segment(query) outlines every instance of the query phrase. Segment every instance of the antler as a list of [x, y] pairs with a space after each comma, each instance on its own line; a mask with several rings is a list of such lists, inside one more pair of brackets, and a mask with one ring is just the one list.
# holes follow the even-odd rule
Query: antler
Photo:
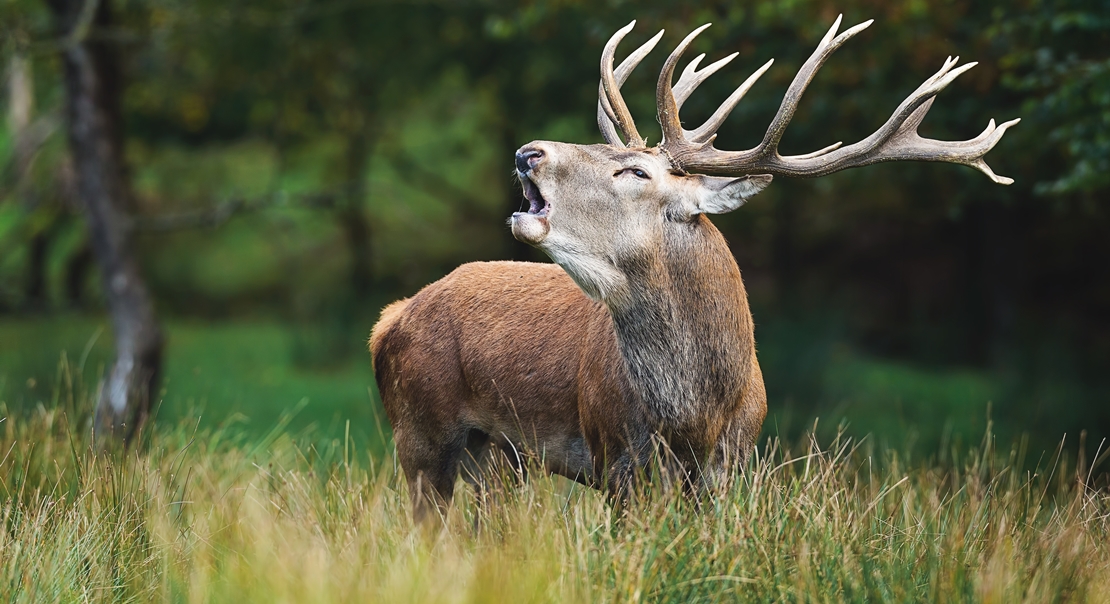
[[[737, 52], [698, 70], [703, 53], [689, 63], [673, 89], [671, 83], [675, 67], [688, 46], [708, 25], [704, 25], [687, 36], [669, 56], [660, 74], [657, 86], [657, 114], [664, 136], [660, 148], [678, 169], [719, 174], [740, 174], [763, 173], [800, 177], [817, 177], [848, 168], [888, 161], [912, 160], [949, 162], [975, 167], [999, 184], [1012, 184], [1012, 179], [996, 175], [982, 157], [997, 144], [1007, 129], [1021, 120], [1015, 119], [996, 126], [992, 118], [983, 134], [968, 141], [942, 141], [921, 137], [916, 131], [939, 92], [957, 77], [977, 64], [973, 62], [957, 67], [958, 57], [947, 59], [943, 67], [903, 101], [884, 125], [866, 139], [845, 147], [839, 142], [809, 154], [782, 157], [778, 145], [805, 89], [830, 55], [846, 41], [870, 25], [872, 19], [836, 35], [841, 21], [839, 17], [793, 80], [761, 143], [755, 148], [744, 151], [721, 151], [712, 146], [716, 132], [735, 106], [774, 61], [768, 61], [737, 88], [703, 125], [691, 131], [682, 128], [678, 110], [701, 82], [736, 58]], [[616, 46], [635, 25], [634, 21], [611, 36], [602, 53], [597, 120], [600, 130], [608, 143], [624, 148], [623, 135], [629, 147], [645, 146], [619, 90], [631, 72], [654, 47], [662, 35], [661, 31], [626, 58], [614, 72], [613, 63]]]
[[662, 37], [664, 30], [660, 31], [621, 62], [614, 73], [613, 63], [616, 47], [623, 38], [634, 26], [637, 21], [633, 21], [615, 33], [604, 47], [601, 60], [601, 78], [597, 116], [598, 126], [603, 136], [608, 143], [622, 148], [627, 147], [617, 134], [618, 129], [632, 147], [643, 147], [645, 143], [638, 133], [630, 113], [620, 93], [620, 89], [634, 69], [655, 46]]
[[817, 48], [796, 75], [762, 141], [757, 147], [744, 151], [722, 151], [712, 147], [716, 131], [732, 109], [760, 75], [770, 67], [770, 61], [744, 82], [701, 127], [689, 132], [682, 128], [678, 113], [681, 104], [706, 77], [736, 55], [696, 71], [700, 56], [690, 63], [674, 89], [671, 85], [674, 70], [682, 54], [696, 36], [709, 25], [704, 25], [687, 36], [669, 56], [660, 74], [657, 86], [657, 110], [664, 137], [660, 147], [678, 169], [719, 174], [741, 174], [764, 173], [800, 177], [817, 177], [848, 168], [888, 161], [911, 160], [948, 162], [971, 166], [983, 172], [998, 184], [1012, 184], [1012, 179], [996, 175], [982, 158], [999, 141], [1006, 130], [1021, 120], [1015, 119], [996, 127], [993, 118], [982, 135], [967, 141], [940, 141], [921, 137], [916, 131], [939, 92], [960, 75], [977, 64], [972, 62], [953, 69], [959, 59], [950, 57], [941, 69], [904, 100], [884, 125], [866, 139], [845, 147], [839, 142], [807, 155], [780, 156], [778, 145], [805, 89], [828, 57], [846, 41], [870, 25], [872, 19], [836, 35], [842, 19], [838, 17]]

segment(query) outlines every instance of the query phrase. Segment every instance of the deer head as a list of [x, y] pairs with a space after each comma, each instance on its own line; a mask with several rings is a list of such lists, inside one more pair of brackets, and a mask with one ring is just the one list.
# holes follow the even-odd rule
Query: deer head
[[711, 229], [702, 215], [732, 211], [769, 184], [773, 175], [812, 178], [845, 169], [888, 161], [911, 160], [957, 163], [977, 168], [998, 184], [1011, 184], [1013, 179], [997, 176], [982, 158], [1019, 119], [996, 126], [993, 119], [978, 138], [955, 142], [926, 139], [916, 132], [938, 93], [976, 62], [957, 67], [958, 58], [948, 58], [941, 69], [904, 100], [881, 127], [862, 141], [846, 146], [838, 142], [806, 155], [782, 156], [777, 147], [803, 93], [820, 67], [838, 47], [871, 24], [870, 20], [838, 34], [840, 16], [792, 81], [778, 110], [759, 145], [745, 151], [724, 151], [714, 148], [715, 133], [737, 103], [774, 61], [768, 61], [734, 91], [704, 124], [692, 130], [683, 129], [678, 110], [700, 83], [735, 58], [738, 52], [698, 70], [703, 54], [689, 63], [674, 86], [673, 73], [684, 51], [708, 23], [690, 33], [667, 58], [656, 85], [657, 118], [663, 129], [663, 141], [649, 149], [640, 135], [619, 90], [631, 72], [661, 39], [662, 30], [613, 69], [616, 46], [635, 25], [634, 21], [614, 34], [602, 52], [597, 120], [607, 145], [584, 145], [539, 141], [523, 146], [516, 155], [517, 172], [530, 208], [511, 217], [514, 237], [541, 249], [563, 267], [587, 294], [616, 308], [630, 301], [629, 276], [654, 256], [677, 250], [695, 251]]

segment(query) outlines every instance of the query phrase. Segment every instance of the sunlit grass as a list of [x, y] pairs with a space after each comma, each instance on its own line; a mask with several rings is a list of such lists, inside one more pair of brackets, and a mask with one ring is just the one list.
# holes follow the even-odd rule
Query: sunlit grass
[[155, 428], [132, 451], [95, 453], [89, 446], [82, 395], [70, 397], [63, 387], [54, 407], [5, 418], [0, 425], [0, 600], [16, 602], [69, 601], [291, 602], [762, 601], [1107, 601], [1110, 596], [1110, 494], [1091, 485], [1092, 469], [1050, 453], [1037, 473], [1021, 471], [1020, 452], [1000, 456], [988, 434], [978, 449], [947, 452], [946, 461], [904, 465], [897, 455], [839, 438], [823, 449], [811, 440], [793, 448], [769, 439], [743, 476], [700, 502], [657, 485], [622, 517], [600, 493], [535, 473], [525, 484], [493, 489], [481, 503], [461, 483], [452, 510], [435, 531], [425, 532], [411, 525], [404, 482], [391, 457], [371, 459], [346, 439], [319, 446], [279, 425], [263, 437], [248, 439], [221, 428], [195, 429], [186, 423]]

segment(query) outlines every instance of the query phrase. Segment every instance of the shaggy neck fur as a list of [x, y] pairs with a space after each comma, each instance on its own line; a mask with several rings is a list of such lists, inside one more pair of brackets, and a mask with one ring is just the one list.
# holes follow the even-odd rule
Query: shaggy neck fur
[[690, 422], [711, 422], [729, 412], [739, 399], [749, 376], [754, 345], [753, 325], [739, 269], [722, 235], [703, 215], [688, 223], [666, 222], [662, 251], [629, 260], [620, 266], [629, 284], [630, 304], [610, 305], [620, 347], [633, 386], [659, 425], [680, 430], [707, 428]]

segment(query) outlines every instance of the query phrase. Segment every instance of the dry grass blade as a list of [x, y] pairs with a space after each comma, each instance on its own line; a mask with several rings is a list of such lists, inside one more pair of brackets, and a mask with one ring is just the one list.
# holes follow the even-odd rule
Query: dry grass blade
[[480, 500], [463, 488], [438, 534], [425, 535], [410, 524], [407, 494], [391, 460], [361, 458], [349, 437], [324, 445], [302, 445], [287, 435], [270, 433], [265, 447], [183, 425], [153, 433], [143, 455], [91, 454], [86, 437], [59, 415], [40, 408], [35, 414], [0, 422], [0, 486], [8, 495], [0, 511], [0, 600], [13, 602], [54, 601], [404, 601], [437, 602], [548, 601], [923, 601], [946, 600], [1023, 601], [1061, 600], [1108, 601], [1110, 587], [1110, 495], [1090, 487], [1089, 469], [1080, 477], [1065, 471], [1027, 474], [994, 460], [993, 440], [949, 466], [906, 466], [892, 453], [866, 456], [857, 444], [841, 435], [825, 450], [809, 439], [800, 455], [772, 438], [741, 477], [697, 499], [671, 488], [654, 488], [619, 517], [600, 493], [533, 472], [524, 484], [511, 470], [491, 479]]

